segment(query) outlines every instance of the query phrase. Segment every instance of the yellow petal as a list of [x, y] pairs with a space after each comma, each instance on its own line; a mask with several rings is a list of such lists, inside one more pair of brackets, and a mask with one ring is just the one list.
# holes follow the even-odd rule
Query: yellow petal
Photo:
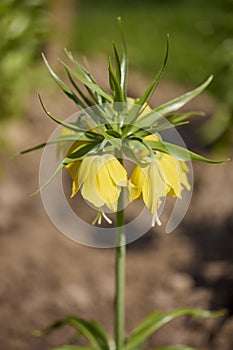
[[[84, 180], [81, 192], [83, 197], [93, 204], [95, 206], [98, 208], [102, 207], [105, 203], [103, 199], [101, 198], [100, 197], [97, 191], [97, 189], [95, 185], [96, 181], [96, 170], [95, 161], [93, 161], [91, 167], [89, 167], [88, 172], [85, 177], [85, 180]], [[83, 160], [90, 158], [88, 157]], [[80, 170], [81, 172], [81, 168], [80, 166]]]
[[186, 174], [187, 173], [189, 172], [189, 168], [185, 162], [186, 161], [176, 160], [176, 163], [178, 168], [180, 180], [181, 184], [189, 191], [191, 188], [188, 178]]
[[[158, 161], [160, 168], [161, 175], [164, 180], [168, 186], [168, 188], [171, 196], [171, 193], [174, 193], [175, 196], [181, 198], [181, 190], [182, 190], [179, 176], [179, 172], [177, 164], [175, 161], [173, 157], [167, 154], [160, 154], [159, 153], [160, 157]], [[169, 189], [170, 186], [171, 189]]]
[[103, 163], [101, 167], [98, 170], [96, 174], [96, 178], [95, 183], [96, 189], [99, 196], [106, 204], [108, 206], [111, 208], [114, 207], [114, 209], [116, 209], [116, 205], [115, 204], [118, 200], [120, 194], [121, 188], [121, 187], [115, 184], [112, 179], [110, 175], [108, 170], [107, 163]]
[[79, 170], [81, 163], [81, 161], [75, 161], [77, 162], [70, 163], [66, 166], [72, 179], [73, 179], [72, 188], [71, 198], [75, 196], [79, 190], [80, 189], [80, 185], [78, 180], [79, 178]]
[[161, 198], [165, 196], [166, 196], [166, 184], [160, 174], [160, 172], [157, 164], [153, 161], [148, 167], [141, 169], [146, 173], [147, 181], [144, 182], [142, 189], [143, 199], [146, 205], [149, 209], [152, 214], [153, 215], [157, 210], [159, 205], [160, 199]]
[[159, 137], [157, 135], [153, 134], [149, 135], [144, 137], [145, 140], [154, 141], [158, 141], [156, 142], [160, 141]]
[[92, 163], [94, 163], [95, 157], [96, 156], [92, 156], [88, 157], [88, 156], [81, 161], [81, 165], [79, 171], [79, 176], [78, 178], [80, 185], [85, 181], [90, 172], [92, 167]]
[[130, 178], [130, 182], [134, 187], [129, 188], [129, 196], [131, 201], [139, 197], [141, 193], [145, 204], [153, 215], [157, 210], [160, 202], [160, 198], [166, 196], [166, 184], [164, 180], [161, 176], [159, 170], [158, 166], [155, 161], [151, 163], [151, 164], [144, 168], [137, 166], [134, 169]]
[[106, 164], [108, 171], [114, 183], [121, 186], [126, 186], [127, 184], [127, 173], [125, 169], [119, 161], [113, 156], [109, 154], [105, 156]]
[[146, 176], [140, 167], [137, 164], [133, 170], [131, 175], [128, 188], [129, 188], [129, 198], [130, 202], [136, 199], [141, 195], [143, 183], [148, 180], [147, 179]]
[[142, 107], [143, 107], [143, 110], [139, 117], [139, 119], [142, 118], [148, 114], [152, 111], [148, 103], [146, 101]]
[[129, 180], [127, 190], [128, 188], [128, 198], [130, 202], [131, 202], [135, 200], [140, 197], [141, 193], [141, 187], [136, 186], [130, 181], [132, 180]]

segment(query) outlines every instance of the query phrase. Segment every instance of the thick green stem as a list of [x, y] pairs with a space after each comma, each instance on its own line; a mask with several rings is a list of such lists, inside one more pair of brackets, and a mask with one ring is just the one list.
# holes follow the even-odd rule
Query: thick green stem
[[124, 211], [122, 208], [117, 214], [117, 225], [118, 241], [118, 245], [116, 249], [116, 290], [115, 313], [115, 332], [116, 350], [123, 350], [124, 344], [125, 320], [125, 253], [126, 249], [125, 244], [124, 218]]
[[[117, 233], [118, 245], [116, 249], [116, 266], [115, 297], [115, 334], [116, 350], [123, 350], [124, 346], [125, 330], [125, 258], [126, 248], [125, 243], [126, 243], [124, 223], [124, 195], [122, 189], [120, 197], [118, 201], [118, 211], [116, 215], [117, 223]], [[121, 162], [123, 161], [118, 158]]]

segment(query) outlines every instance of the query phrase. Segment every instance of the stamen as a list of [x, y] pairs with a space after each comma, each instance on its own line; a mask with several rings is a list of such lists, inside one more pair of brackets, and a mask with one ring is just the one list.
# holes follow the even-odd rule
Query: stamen
[[99, 210], [97, 215], [93, 221], [92, 220], [92, 225], [96, 225], [97, 221], [99, 225], [101, 224], [101, 220], [102, 216], [101, 211]]
[[108, 224], [112, 224], [112, 220], [100, 209], [98, 212], [97, 216], [95, 218], [92, 222], [92, 225], [97, 225], [95, 224], [101, 225], [102, 221], [102, 216], [105, 219]]
[[155, 212], [152, 218], [152, 227], [156, 226], [155, 225], [155, 223], [159, 226], [163, 225], [162, 224], [158, 216], [157, 212]]
[[110, 224], [112, 224], [112, 221], [103, 211], [102, 214], [105, 220]]
[[101, 225], [102, 221], [102, 211], [99, 212], [98, 225]]

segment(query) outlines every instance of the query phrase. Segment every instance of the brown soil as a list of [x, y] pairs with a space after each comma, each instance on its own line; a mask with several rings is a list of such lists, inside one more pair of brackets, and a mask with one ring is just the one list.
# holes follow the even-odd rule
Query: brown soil
[[[33, 329], [41, 329], [58, 319], [70, 314], [78, 315], [87, 319], [97, 319], [102, 322], [109, 332], [113, 333], [114, 261], [114, 249], [95, 249], [79, 245], [61, 235], [51, 223], [44, 210], [39, 196], [29, 197], [37, 186], [40, 151], [11, 160], [5, 154], [0, 156], [5, 175], [0, 184], [0, 350], [41, 350], [67, 343], [75, 343], [75, 333], [67, 327], [40, 339], [32, 335]], [[222, 165], [194, 164], [195, 188], [190, 208], [183, 222], [173, 234], [167, 236], [163, 231], [164, 227], [151, 229], [145, 236], [127, 247], [127, 290], [126, 295], [127, 323], [127, 333], [149, 313], [156, 309], [169, 310], [184, 306], [215, 310], [225, 308], [228, 313], [221, 319], [199, 319], [181, 318], [163, 328], [149, 339], [148, 348], [172, 344], [186, 344], [202, 350], [233, 350], [233, 247], [232, 240], [233, 224], [232, 213], [233, 209], [232, 196], [233, 180], [232, 176], [233, 162]], [[19, 150], [46, 139], [54, 128], [54, 124], [44, 117], [36, 97], [33, 96], [31, 106], [24, 123], [12, 123], [8, 129], [8, 134], [11, 138], [14, 150]], [[69, 116], [75, 110], [61, 95], [49, 97], [46, 102], [54, 114], [62, 118]], [[183, 89], [164, 82], [153, 100], [154, 104], [178, 94]], [[214, 103], [205, 96], [193, 102], [193, 108], [203, 108], [210, 114], [214, 107]], [[137, 75], [132, 75], [132, 95], [140, 93], [134, 86], [139, 86], [142, 92], [145, 81]], [[195, 148], [197, 144], [190, 128], [187, 128], [185, 136]]]

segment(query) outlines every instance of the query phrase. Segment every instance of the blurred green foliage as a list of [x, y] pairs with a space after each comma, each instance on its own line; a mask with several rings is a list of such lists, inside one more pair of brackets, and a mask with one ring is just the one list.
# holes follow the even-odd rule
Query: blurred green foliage
[[207, 76], [213, 73], [215, 78], [209, 90], [221, 104], [211, 124], [202, 133], [206, 143], [210, 143], [225, 135], [226, 131], [233, 123], [233, 38], [233, 0], [227, 0], [143, 0], [107, 0], [78, 0], [77, 18], [72, 49], [84, 54], [92, 54], [98, 52], [110, 54], [109, 42], [114, 38], [118, 40], [119, 34], [115, 18], [120, 15], [123, 19], [125, 35], [128, 43], [131, 68], [135, 68], [148, 73], [157, 69], [161, 63], [164, 50], [166, 33], [170, 33], [171, 39], [171, 47], [168, 68], [166, 74], [168, 78], [187, 84], [198, 84]]
[[41, 47], [43, 40], [48, 32], [48, 23], [44, 14], [46, 2], [46, 0], [1, 0], [0, 5], [0, 70], [0, 110], [1, 114], [0, 121], [10, 117], [20, 115], [26, 104], [29, 91], [35, 84], [39, 78], [39, 73], [35, 66], [36, 61], [40, 58]]

